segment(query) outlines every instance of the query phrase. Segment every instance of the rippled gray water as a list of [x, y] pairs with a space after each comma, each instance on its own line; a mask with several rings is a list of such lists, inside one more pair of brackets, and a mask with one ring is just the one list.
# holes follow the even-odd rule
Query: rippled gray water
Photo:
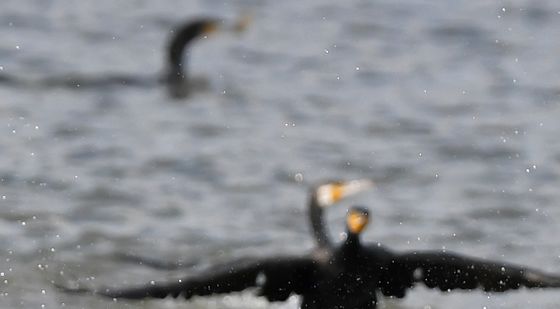
[[[62, 269], [67, 279], [95, 277], [93, 284], [128, 284], [169, 277], [168, 273], [117, 260], [117, 254], [132, 253], [164, 260], [191, 260], [207, 256], [212, 262], [250, 254], [301, 253], [313, 247], [304, 211], [308, 184], [327, 178], [373, 178], [380, 187], [331, 210], [329, 220], [334, 235], [343, 229], [342, 215], [350, 202], [370, 206], [375, 220], [365, 238], [399, 249], [445, 248], [471, 255], [539, 266], [545, 270], [560, 272], [559, 218], [560, 146], [558, 119], [560, 115], [560, 7], [556, 1], [448, 1], [430, 4], [412, 0], [397, 4], [392, 1], [200, 1], [134, 2], [94, 1], [66, 2], [6, 0], [0, 11], [0, 75], [39, 80], [79, 73], [94, 76], [121, 73], [151, 77], [161, 74], [162, 50], [170, 28], [188, 16], [209, 15], [231, 18], [251, 9], [255, 21], [243, 36], [217, 35], [198, 42], [192, 51], [192, 72], [208, 77], [213, 88], [183, 101], [171, 100], [162, 87], [93, 87], [78, 89], [0, 82], [0, 290], [0, 308], [168, 308], [266, 308], [271, 306], [247, 293], [185, 302], [172, 300], [116, 303], [94, 297], [59, 294], [49, 283]], [[405, 300], [385, 300], [383, 308], [558, 308], [559, 291], [517, 291], [498, 295], [479, 292], [444, 293], [416, 287]], [[297, 308], [297, 298], [276, 307]]]

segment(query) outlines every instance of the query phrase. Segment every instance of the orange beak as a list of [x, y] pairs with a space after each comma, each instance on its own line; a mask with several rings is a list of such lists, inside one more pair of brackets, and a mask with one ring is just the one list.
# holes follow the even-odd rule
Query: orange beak
[[358, 234], [362, 232], [363, 230], [367, 225], [369, 221], [368, 215], [365, 213], [359, 211], [351, 210], [350, 211], [347, 217], [347, 224], [349, 232], [353, 233], [354, 234]]

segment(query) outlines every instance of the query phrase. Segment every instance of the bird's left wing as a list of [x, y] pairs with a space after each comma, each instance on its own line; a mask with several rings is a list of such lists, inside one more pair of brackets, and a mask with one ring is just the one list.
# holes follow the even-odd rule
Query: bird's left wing
[[308, 286], [306, 282], [313, 273], [315, 268], [315, 263], [312, 259], [304, 257], [288, 257], [282, 258], [254, 259], [213, 267], [202, 273], [190, 276], [171, 282], [153, 282], [141, 286], [128, 288], [99, 288], [95, 289], [81, 288], [71, 288], [58, 285], [59, 289], [69, 293], [89, 293], [112, 298], [134, 299], [155, 298], [164, 298], [170, 296], [176, 298], [180, 296], [188, 299], [194, 296], [201, 296], [241, 291], [251, 287], [258, 287], [260, 295], [267, 297], [270, 301], [285, 300], [291, 293], [302, 294]]

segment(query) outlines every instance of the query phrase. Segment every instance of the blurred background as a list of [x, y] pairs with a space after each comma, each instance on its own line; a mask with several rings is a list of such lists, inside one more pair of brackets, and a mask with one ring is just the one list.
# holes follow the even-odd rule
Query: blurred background
[[[138, 284], [183, 273], [162, 271], [116, 259], [121, 254], [135, 254], [165, 261], [196, 260], [219, 261], [249, 255], [308, 252], [313, 246], [305, 211], [309, 185], [324, 179], [374, 178], [379, 187], [329, 210], [329, 224], [334, 238], [343, 230], [345, 208], [355, 203], [370, 207], [373, 221], [364, 238], [399, 250], [441, 248], [480, 257], [501, 259], [560, 272], [559, 224], [560, 144], [559, 134], [560, 98], [560, 5], [555, 1], [401, 1], [214, 1], [83, 1], [77, 2], [4, 0], [0, 12], [0, 308], [297, 308], [298, 299], [272, 305], [248, 292], [222, 297], [200, 298], [189, 303], [179, 300], [119, 302], [88, 296], [64, 295], [54, 289], [48, 281], [61, 275], [96, 285]], [[127, 87], [118, 84], [86, 87], [57, 85], [56, 81], [74, 73], [99, 78], [115, 73], [156, 78], [164, 72], [164, 50], [171, 28], [192, 17], [211, 16], [232, 20], [249, 11], [254, 19], [243, 35], [214, 34], [191, 45], [189, 73], [208, 78], [210, 89], [181, 100], [170, 98], [163, 86]], [[560, 298], [557, 291], [518, 291], [501, 294], [474, 292], [445, 293], [417, 287], [403, 300], [384, 300], [382, 308], [557, 308]]]

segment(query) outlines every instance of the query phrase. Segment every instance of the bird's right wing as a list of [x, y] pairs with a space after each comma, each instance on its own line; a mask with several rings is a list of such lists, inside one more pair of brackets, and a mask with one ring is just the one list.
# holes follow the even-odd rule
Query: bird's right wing
[[271, 301], [286, 300], [292, 293], [301, 294], [310, 286], [309, 281], [313, 275], [316, 266], [312, 259], [304, 257], [288, 257], [284, 258], [252, 259], [242, 262], [214, 267], [202, 273], [171, 282], [152, 282], [142, 286], [127, 288], [99, 288], [95, 289], [79, 288], [72, 288], [61, 286], [56, 286], [67, 293], [90, 293], [112, 298], [134, 299], [155, 298], [164, 298], [170, 296], [176, 298], [180, 296], [188, 299], [194, 296], [201, 296], [241, 291], [251, 287], [259, 287], [259, 295], [267, 297]]

